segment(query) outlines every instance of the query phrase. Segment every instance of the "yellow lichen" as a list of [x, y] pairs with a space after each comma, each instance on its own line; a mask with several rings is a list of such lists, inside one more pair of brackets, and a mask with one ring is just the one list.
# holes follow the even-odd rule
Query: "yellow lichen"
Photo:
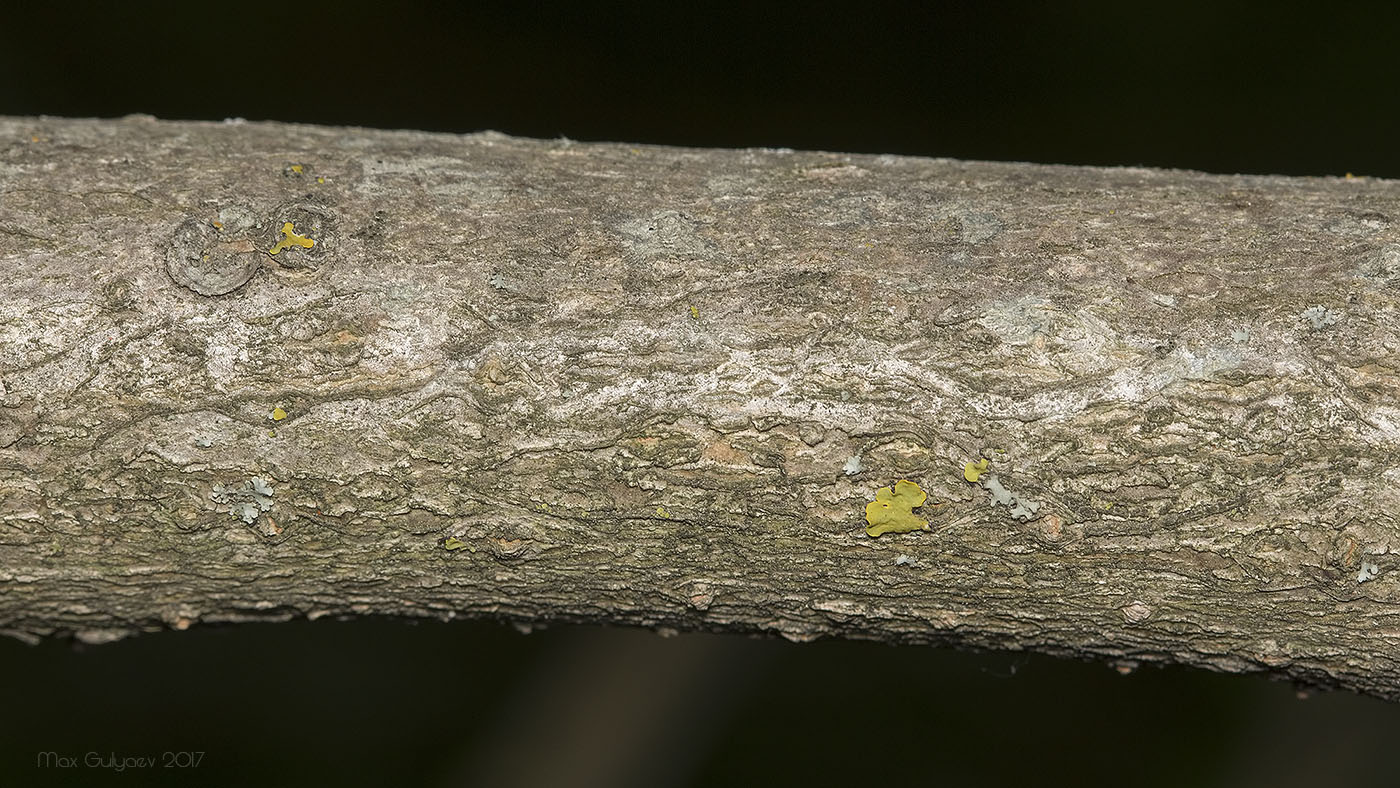
[[916, 483], [906, 480], [900, 480], [893, 485], [893, 489], [884, 487], [877, 491], [875, 501], [868, 503], [865, 510], [865, 514], [868, 525], [866, 531], [869, 536], [877, 537], [885, 533], [904, 533], [916, 530], [929, 530], [928, 522], [912, 514], [912, 509], [922, 506], [927, 499], [927, 495]]
[[295, 164], [290, 167], [292, 172], [298, 175], [304, 174], [303, 173], [304, 166], [299, 164]]
[[298, 235], [294, 231], [294, 224], [286, 221], [281, 229], [284, 238], [269, 250], [269, 254], [275, 255], [282, 251], [293, 248], [295, 246], [306, 248], [310, 248], [314, 246], [314, 240]]
[[449, 537], [444, 540], [442, 544], [444, 548], [450, 551], [464, 549], [468, 547], [466, 543], [455, 537]]
[[698, 320], [699, 316], [699, 311], [697, 307], [691, 304], [689, 308], [692, 319]]
[[669, 519], [670, 515], [663, 506], [658, 506], [656, 510], [656, 514], [660, 517]]
[[270, 418], [275, 421], [279, 421], [286, 418], [288, 414], [279, 406], [276, 406], [272, 412]]
[[965, 464], [964, 473], [964, 478], [970, 482], [977, 483], [981, 474], [986, 472], [990, 462], [984, 458], [976, 462], [970, 461]]

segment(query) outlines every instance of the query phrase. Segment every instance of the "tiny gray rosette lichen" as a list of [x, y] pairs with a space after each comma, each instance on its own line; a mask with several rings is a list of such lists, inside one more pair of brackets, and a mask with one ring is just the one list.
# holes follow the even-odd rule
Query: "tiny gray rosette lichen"
[[273, 503], [271, 498], [274, 494], [273, 487], [262, 477], [252, 477], [237, 488], [216, 484], [210, 497], [214, 502], [228, 506], [226, 511], [232, 516], [240, 519], [251, 525], [261, 512], [271, 510]]

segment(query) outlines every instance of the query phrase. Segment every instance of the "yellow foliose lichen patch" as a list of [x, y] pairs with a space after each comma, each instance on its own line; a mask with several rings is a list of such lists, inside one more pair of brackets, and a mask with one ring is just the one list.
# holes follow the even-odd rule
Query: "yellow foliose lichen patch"
[[287, 418], [287, 413], [280, 406], [276, 406], [270, 415], [271, 420], [279, 421]]
[[899, 480], [892, 488], [884, 487], [877, 491], [875, 500], [867, 504], [865, 514], [868, 525], [866, 531], [869, 536], [877, 537], [885, 533], [904, 533], [916, 530], [929, 530], [928, 522], [913, 514], [912, 509], [922, 506], [927, 499], [927, 495], [916, 483], [906, 480]]
[[284, 238], [269, 250], [269, 254], [275, 255], [282, 251], [295, 247], [312, 248], [315, 242], [310, 238], [298, 235], [294, 231], [294, 226], [292, 222], [285, 222], [281, 230]]
[[466, 543], [455, 537], [448, 537], [440, 543], [447, 550], [452, 551], [464, 549], [468, 547]]
[[967, 481], [975, 483], [979, 481], [980, 475], [988, 470], [989, 461], [984, 458], [979, 461], [975, 462], [970, 461], [965, 464], [964, 473], [964, 477]]

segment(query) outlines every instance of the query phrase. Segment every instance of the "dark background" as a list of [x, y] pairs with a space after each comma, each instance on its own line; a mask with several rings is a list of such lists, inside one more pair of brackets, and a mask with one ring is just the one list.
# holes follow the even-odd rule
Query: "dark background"
[[[186, 3], [0, 4], [0, 114], [264, 119], [462, 132], [489, 128], [519, 135], [703, 146], [764, 146], [1047, 162], [1181, 167], [1221, 172], [1399, 177], [1397, 20], [1367, 7], [1327, 3], [1302, 16], [1282, 4], [924, 4], [915, 12], [816, 4], [516, 4]], [[147, 635], [103, 647], [0, 641], [0, 784], [396, 785], [823, 785], [844, 784], [1271, 786], [1400, 783], [1391, 754], [1400, 738], [1400, 706], [1344, 693], [1298, 694], [1287, 684], [1180, 669], [1145, 668], [1124, 676], [1109, 666], [1014, 654], [982, 654], [848, 642], [809, 643], [567, 627], [525, 635], [494, 621], [442, 624], [367, 620], [214, 627]], [[70, 756], [205, 751], [198, 769], [36, 769], [37, 752]]]

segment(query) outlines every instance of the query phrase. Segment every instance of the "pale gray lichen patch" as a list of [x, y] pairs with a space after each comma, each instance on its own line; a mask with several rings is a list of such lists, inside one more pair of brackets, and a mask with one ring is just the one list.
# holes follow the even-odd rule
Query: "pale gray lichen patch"
[[269, 482], [261, 477], [252, 477], [237, 488], [227, 487], [221, 484], [214, 485], [211, 495], [211, 499], [228, 507], [226, 511], [232, 516], [242, 520], [248, 524], [252, 524], [260, 513], [270, 510], [273, 504], [272, 499], [274, 492]]
[[[405, 189], [418, 190], [441, 197], [454, 198], [474, 206], [496, 205], [508, 198], [507, 182], [513, 174], [456, 157], [436, 155], [404, 155], [367, 158], [361, 162], [361, 179], [354, 189], [358, 192], [371, 197], [402, 194]], [[493, 145], [493, 142], [477, 135], [480, 144]]]
[[1362, 259], [1357, 268], [1357, 273], [1369, 286], [1382, 288], [1391, 286], [1400, 280], [1400, 244], [1387, 244], [1376, 249]]
[[1313, 330], [1319, 330], [1326, 326], [1336, 324], [1341, 316], [1336, 312], [1316, 304], [1300, 313], [1300, 317], [1308, 322]]
[[992, 496], [995, 504], [1011, 505], [1015, 499], [1010, 493], [999, 481], [995, 476], [988, 476], [982, 482], [984, 486]]
[[1018, 499], [1016, 505], [1012, 507], [1009, 513], [1012, 517], [1022, 521], [1027, 521], [1033, 517], [1038, 509], [1040, 504], [1036, 502], [1025, 501]]
[[1364, 583], [1377, 577], [1380, 571], [1379, 566], [1375, 564], [1367, 562], [1362, 562], [1357, 579], [1357, 583]]
[[1003, 486], [994, 474], [983, 477], [980, 482], [992, 496], [994, 505], [999, 504], [1010, 507], [1010, 516], [1022, 521], [1028, 521], [1034, 516], [1040, 505], [1038, 502], [1032, 502], [1012, 493]]
[[1391, 223], [1388, 217], [1378, 212], [1349, 212], [1326, 222], [1322, 227], [1325, 231], [1338, 235], [1359, 238], [1369, 237], [1388, 229]]
[[675, 254], [697, 254], [705, 252], [714, 245], [700, 233], [703, 223], [691, 216], [674, 210], [667, 210], [645, 218], [635, 219], [624, 222], [617, 229], [627, 242], [630, 252], [639, 257], [665, 256]]
[[726, 174], [710, 177], [705, 182], [705, 190], [715, 201], [751, 201], [761, 199], [767, 195], [769, 191], [761, 181], [749, 175], [740, 175]]
[[843, 470], [846, 475], [854, 475], [860, 473], [863, 469], [861, 461], [861, 457], [858, 455], [850, 457], [846, 461]]
[[1161, 368], [1171, 370], [1181, 378], [1195, 380], [1212, 378], [1223, 372], [1233, 370], [1239, 367], [1243, 360], [1242, 350], [1234, 347], [1207, 347], [1196, 351], [1184, 345], [1175, 349], [1164, 361]]
[[235, 203], [220, 208], [218, 215], [218, 220], [223, 226], [222, 231], [226, 233], [240, 233], [255, 228], [264, 220], [249, 206]]
[[989, 212], [968, 211], [961, 214], [958, 218], [961, 242], [968, 244], [978, 244], [983, 243], [997, 236], [1003, 230], [1003, 224], [995, 215]]
[[1032, 296], [1028, 296], [1011, 301], [996, 302], [987, 308], [977, 321], [1004, 342], [1015, 345], [1024, 345], [1032, 342], [1037, 335], [1050, 337], [1054, 329], [1053, 307], [1047, 300]]

